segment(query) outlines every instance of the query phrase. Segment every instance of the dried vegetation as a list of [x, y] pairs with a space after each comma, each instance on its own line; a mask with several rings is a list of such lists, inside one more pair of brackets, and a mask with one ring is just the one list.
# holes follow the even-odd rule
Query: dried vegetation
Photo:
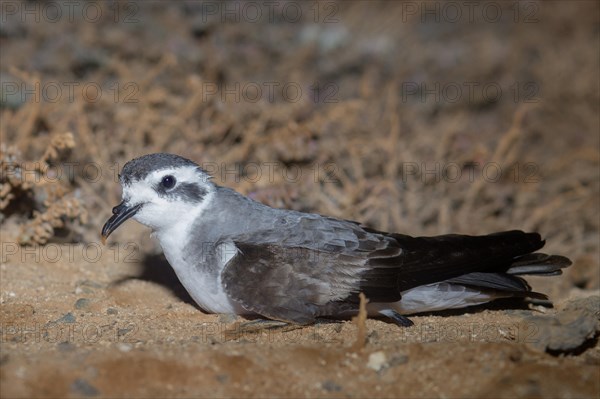
[[[472, 23], [465, 8], [459, 23], [431, 14], [407, 14], [407, 8], [420, 2], [306, 2], [301, 21], [292, 23], [264, 12], [260, 21], [221, 22], [222, 15], [203, 14], [203, 5], [220, 2], [96, 2], [103, 15], [95, 21], [64, 18], [54, 21], [7, 17], [0, 25], [0, 240], [34, 246], [66, 241], [74, 248], [98, 241], [100, 228], [121, 196], [116, 174], [127, 160], [146, 153], [161, 151], [176, 153], [201, 163], [219, 182], [267, 204], [358, 220], [374, 228], [416, 235], [454, 233], [481, 234], [510, 229], [537, 230], [547, 239], [547, 251], [567, 255], [575, 261], [564, 277], [539, 281], [554, 300], [593, 295], [600, 286], [600, 123], [598, 2], [499, 2], [504, 18], [493, 24], [482, 19], [480, 2]], [[205, 315], [160, 285], [169, 273], [152, 263], [117, 261], [112, 251], [95, 265], [80, 256], [62, 263], [3, 262], [1, 324], [84, 326], [139, 325], [134, 346], [115, 341], [36, 342], [2, 341], [7, 353], [0, 358], [3, 396], [198, 396], [249, 397], [272, 391], [278, 396], [368, 396], [597, 397], [598, 339], [586, 337], [586, 354], [556, 357], [532, 353], [517, 339], [486, 343], [486, 337], [428, 344], [418, 339], [419, 327], [449, 324], [508, 325], [523, 315], [513, 310], [460, 314], [462, 318], [419, 316], [415, 327], [402, 331], [416, 339], [402, 342], [397, 328], [376, 320], [358, 321], [360, 356], [349, 357], [339, 340], [354, 341], [354, 325], [326, 326], [331, 343], [308, 341], [290, 345], [198, 341], [204, 322], [220, 323], [220, 316]], [[112, 236], [113, 243], [148, 243], [148, 232], [129, 222]], [[371, 371], [360, 363], [375, 346], [390, 357], [373, 357]], [[149, 243], [136, 260], [152, 260]], [[557, 336], [549, 334], [540, 345], [551, 347]], [[568, 308], [564, 325], [577, 329]], [[549, 314], [544, 323], [562, 331]], [[502, 89], [490, 98], [486, 85]], [[142, 265], [155, 271], [136, 275]], [[42, 2], [23, 2], [33, 9]], [[322, 7], [316, 22], [314, 5]]]
[[[29, 39], [28, 53], [10, 44], [4, 49], [2, 80], [20, 87], [15, 94], [4, 95], [0, 126], [3, 166], [1, 197], [4, 234], [17, 237], [20, 243], [45, 243], [57, 229], [88, 223], [71, 238], [96, 241], [99, 227], [120, 195], [115, 173], [128, 159], [148, 152], [165, 151], [177, 153], [202, 163], [219, 181], [270, 205], [318, 212], [358, 220], [380, 229], [418, 234], [465, 233], [477, 234], [512, 228], [541, 231], [553, 250], [598, 266], [598, 152], [597, 85], [587, 83], [597, 78], [597, 60], [588, 49], [594, 17], [584, 4], [564, 15], [549, 4], [539, 9], [538, 23], [529, 25], [506, 20], [483, 31], [466, 24], [425, 24], [402, 15], [402, 7], [388, 9], [359, 3], [337, 7], [337, 23], [278, 24], [273, 22], [224, 24], [202, 15], [201, 7], [193, 3], [171, 7], [170, 17], [163, 16], [160, 6], [140, 7], [139, 27], [158, 17], [165, 37], [144, 28], [139, 36], [128, 35], [127, 26], [105, 18], [95, 23], [55, 24], [53, 35], [64, 38], [47, 48], [45, 24], [26, 24], [27, 35], [11, 37], [11, 23], [4, 28], [11, 43]], [[33, 159], [35, 173], [43, 176], [45, 167], [57, 166], [63, 178], [32, 183], [8, 173], [9, 165]], [[421, 91], [411, 95], [408, 84], [463, 88], [462, 95], [453, 101]], [[496, 83], [503, 92], [491, 102], [479, 89], [469, 93], [463, 82]], [[301, 94], [292, 100], [283, 87], [299, 87]], [[96, 35], [98, 25], [110, 27], [111, 34]], [[566, 23], [572, 36], [559, 38]], [[265, 82], [277, 82], [272, 96]], [[51, 97], [54, 84], [62, 90]]]
[[[74, 193], [72, 185], [65, 177], [58, 173], [54, 166], [63, 159], [64, 154], [75, 147], [74, 137], [70, 132], [53, 136], [46, 145], [46, 150], [37, 161], [24, 161], [20, 150], [14, 146], [0, 145], [0, 207], [2, 222], [14, 215], [19, 222], [18, 227], [7, 233], [17, 233], [11, 238], [22, 245], [43, 244], [56, 235], [56, 229], [76, 229], [74, 223], [85, 225], [87, 221], [87, 212], [84, 206]], [[10, 241], [12, 239], [4, 236], [4, 240]]]

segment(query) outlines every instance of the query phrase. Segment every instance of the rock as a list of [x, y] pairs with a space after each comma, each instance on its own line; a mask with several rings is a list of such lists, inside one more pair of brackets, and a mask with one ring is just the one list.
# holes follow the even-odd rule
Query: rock
[[67, 323], [72, 324], [70, 323], [75, 323], [76, 319], [74, 315], [70, 312], [60, 318], [55, 321], [54, 323]]
[[342, 390], [342, 387], [334, 382], [330, 380], [327, 380], [322, 383], [322, 387], [325, 391], [332, 392], [338, 392]]
[[398, 354], [400, 355], [396, 355], [391, 358], [388, 365], [389, 367], [393, 367], [407, 363], [409, 359], [407, 355], [403, 354]]
[[369, 357], [367, 364], [367, 367], [374, 370], [378, 372], [382, 369], [387, 366], [387, 358], [384, 352], [382, 351], [378, 351], [370, 354]]
[[132, 327], [121, 328], [117, 329], [117, 336], [120, 337], [124, 336], [129, 333], [129, 332], [134, 330], [135, 327], [132, 326]]
[[600, 297], [594, 296], [570, 301], [564, 308], [555, 315], [543, 316], [530, 316], [525, 318], [527, 330], [533, 332], [528, 337], [527, 343], [534, 348], [538, 350], [556, 354], [572, 352], [583, 346], [585, 342], [593, 337], [600, 328], [599, 318], [600, 314]]
[[88, 397], [97, 396], [99, 393], [98, 389], [85, 380], [78, 378], [71, 385], [71, 390], [76, 394], [82, 395]]
[[79, 298], [75, 303], [75, 305], [74, 305], [76, 309], [84, 309], [88, 307], [91, 303], [92, 302], [88, 299], [84, 298]]
[[126, 343], [121, 343], [123, 342], [117, 344], [117, 346], [118, 350], [125, 353], [130, 351], [132, 350], [132, 346]]

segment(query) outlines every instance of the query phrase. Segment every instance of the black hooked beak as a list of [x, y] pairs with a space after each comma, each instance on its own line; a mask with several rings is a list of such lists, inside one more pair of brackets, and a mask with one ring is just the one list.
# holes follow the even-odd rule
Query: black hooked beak
[[112, 209], [113, 214], [110, 218], [104, 225], [102, 229], [102, 240], [104, 244], [110, 234], [115, 230], [124, 222], [131, 217], [141, 208], [142, 204], [138, 204], [130, 207], [123, 201]]

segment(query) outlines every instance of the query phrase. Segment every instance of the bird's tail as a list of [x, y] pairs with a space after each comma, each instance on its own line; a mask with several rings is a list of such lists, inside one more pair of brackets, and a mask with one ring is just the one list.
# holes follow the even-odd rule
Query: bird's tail
[[515, 260], [505, 272], [475, 272], [467, 274], [447, 280], [448, 283], [457, 284], [486, 291], [495, 293], [498, 297], [526, 297], [540, 299], [548, 299], [545, 294], [532, 291], [530, 286], [524, 279], [518, 276], [530, 275], [545, 276], [553, 276], [562, 274], [562, 268], [568, 267], [571, 263], [568, 258], [556, 255], [549, 255], [541, 253], [533, 253], [516, 258]]
[[496, 292], [505, 296], [516, 296], [540, 298], [547, 298], [543, 294], [532, 292], [526, 281], [518, 276], [531, 275], [551, 276], [561, 274], [561, 269], [569, 266], [572, 261], [562, 256], [534, 252], [543, 247], [545, 243], [537, 233], [525, 233], [521, 231], [507, 231], [483, 236], [447, 235], [432, 237], [413, 237], [398, 235], [393, 235], [404, 250], [403, 264], [400, 268], [398, 278], [401, 291], [428, 284], [444, 282]]

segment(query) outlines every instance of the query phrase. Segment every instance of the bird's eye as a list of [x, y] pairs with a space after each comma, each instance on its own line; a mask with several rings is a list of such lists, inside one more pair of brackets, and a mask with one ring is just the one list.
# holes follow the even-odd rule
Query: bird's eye
[[169, 189], [174, 187], [176, 183], [176, 180], [174, 176], [168, 175], [166, 176], [164, 176], [161, 181], [161, 185], [166, 188]]

